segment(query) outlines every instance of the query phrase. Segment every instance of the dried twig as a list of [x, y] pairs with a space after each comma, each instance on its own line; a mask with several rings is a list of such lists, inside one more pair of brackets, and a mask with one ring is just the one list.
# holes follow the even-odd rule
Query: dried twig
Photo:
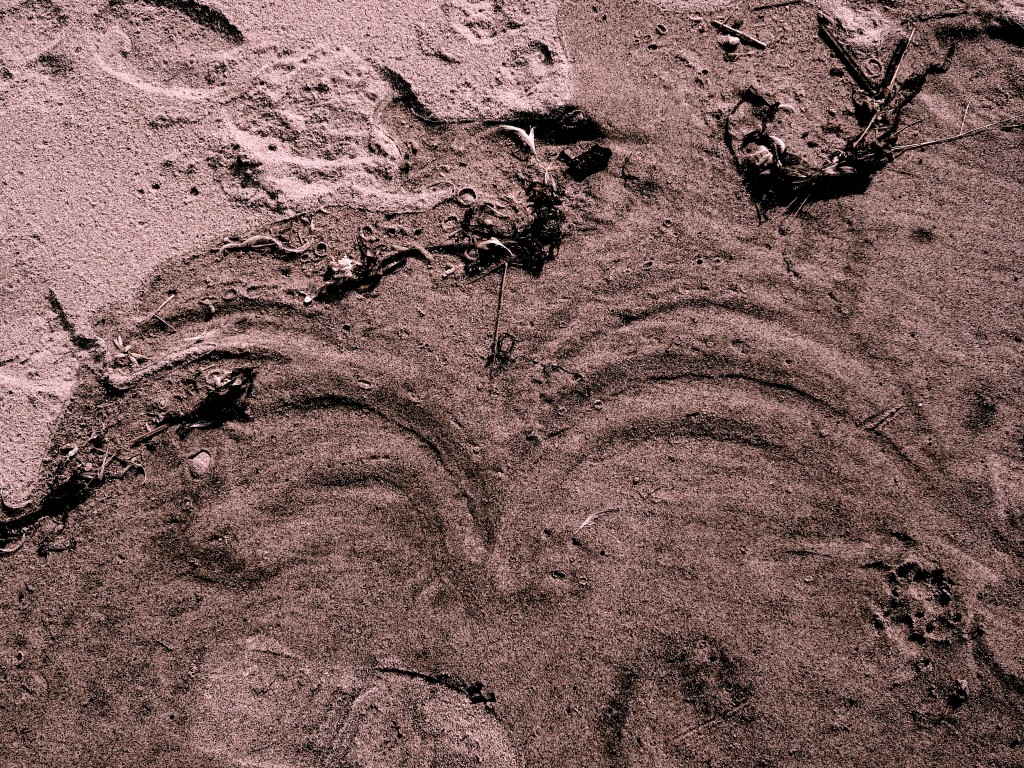
[[498, 343], [500, 320], [500, 315], [503, 304], [503, 299], [509, 263], [505, 262], [500, 283], [497, 307], [492, 338], [491, 352], [488, 358], [487, 364], [490, 365], [496, 359], [498, 348]]
[[169, 422], [166, 422], [133, 439], [131, 444], [134, 446], [142, 443], [160, 434], [168, 429], [173, 425]]
[[1014, 121], [1024, 119], [1024, 114], [1019, 114], [1005, 119], [992, 122], [966, 132], [962, 132], [954, 135], [928, 141], [905, 145], [899, 145], [892, 148], [893, 151], [905, 151], [948, 143], [979, 134], [997, 129], [1015, 129], [1024, 127], [1024, 124], [1012, 125]]
[[873, 414], [861, 422], [859, 426], [872, 431], [878, 431], [906, 408], [906, 404], [899, 404]]
[[767, 48], [767, 44], [751, 36], [740, 30], [726, 24], [711, 19], [711, 24], [720, 31], [734, 36], [738, 38], [743, 42], [754, 47], [762, 50]]
[[175, 333], [176, 329], [169, 323], [161, 317], [159, 313], [176, 297], [176, 293], [171, 293], [157, 309], [151, 314], [150, 319], [154, 319], [158, 321], [171, 332]]
[[882, 90], [890, 91], [895, 83], [904, 58], [916, 32], [916, 28], [912, 28], [908, 36], [899, 42], [891, 58], [885, 74]]
[[759, 11], [784, 7], [804, 2], [806, 0], [782, 0], [781, 2], [777, 2], [756, 6], [751, 9], [751, 11]]
[[108, 450], [104, 450], [104, 455], [99, 469], [97, 475], [97, 481], [102, 482], [108, 465], [112, 457]]
[[691, 727], [684, 731], [672, 742], [675, 744], [688, 742], [691, 738], [716, 727], [721, 723], [729, 719], [737, 712], [746, 707], [750, 700], [749, 696], [720, 714], [717, 714]]
[[859, 65], [847, 49], [845, 44], [836, 37], [833, 31], [834, 21], [824, 14], [820, 14], [818, 19], [819, 23], [819, 33], [825, 41], [845, 66], [860, 88], [866, 93], [873, 94], [876, 90], [876, 86]]

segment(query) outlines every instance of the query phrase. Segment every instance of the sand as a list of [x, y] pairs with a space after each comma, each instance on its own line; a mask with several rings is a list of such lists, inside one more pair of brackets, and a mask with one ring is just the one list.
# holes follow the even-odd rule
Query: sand
[[[771, 127], [793, 153], [819, 165], [858, 133], [850, 75], [818, 35], [817, 10], [803, 3], [733, 13], [766, 48], [724, 49], [709, 21], [730, 13], [708, 3], [471, 2], [321, 5], [164, 2], [6, 3], [0, 6], [3, 249], [0, 384], [2, 534], [0, 740], [4, 765], [307, 766], [1017, 765], [1021, 762], [1024, 633], [1020, 274], [1021, 131], [995, 130], [897, 156], [856, 193], [758, 213], [725, 142], [725, 121], [749, 87], [786, 106]], [[948, 136], [1024, 112], [1021, 7], [823, 3], [860, 61], [883, 61], [913, 25], [902, 78], [954, 54], [904, 110], [901, 144]], [[341, 275], [367, 253], [402, 254], [384, 274], [352, 291]], [[575, 179], [565, 163], [596, 143], [612, 151], [608, 167]], [[555, 258], [522, 267], [524, 248], [561, 226]], [[540, 213], [536, 195], [555, 188], [562, 217]], [[536, 154], [503, 124], [535, 128]], [[756, 131], [756, 112], [743, 106], [734, 121]]]

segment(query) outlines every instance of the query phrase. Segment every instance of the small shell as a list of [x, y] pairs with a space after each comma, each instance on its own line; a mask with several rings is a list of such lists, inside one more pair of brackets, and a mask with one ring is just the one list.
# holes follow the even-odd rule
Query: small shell
[[780, 138], [773, 135], [769, 135], [768, 137], [776, 148], [778, 156], [783, 156], [786, 152], [786, 145], [784, 141]]

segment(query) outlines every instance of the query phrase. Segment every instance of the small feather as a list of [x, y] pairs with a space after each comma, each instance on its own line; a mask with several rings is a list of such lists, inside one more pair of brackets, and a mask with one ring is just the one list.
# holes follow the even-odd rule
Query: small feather
[[519, 136], [523, 142], [530, 150], [533, 155], [536, 155], [535, 129], [531, 126], [528, 132], [520, 127], [504, 124], [499, 126], [501, 129], [512, 132]]
[[613, 513], [618, 512], [620, 508], [607, 508], [602, 510], [596, 511], [587, 516], [580, 525], [574, 532], [574, 536], [587, 527], [594, 524], [597, 520], [606, 515]]

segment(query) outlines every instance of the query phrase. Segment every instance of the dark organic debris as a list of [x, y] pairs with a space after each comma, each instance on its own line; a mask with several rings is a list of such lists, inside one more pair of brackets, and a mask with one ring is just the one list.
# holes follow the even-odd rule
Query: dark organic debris
[[963, 679], [959, 679], [954, 682], [947, 696], [947, 701], [951, 708], [956, 709], [964, 705], [969, 700], [969, 692], [968, 681]]
[[533, 125], [537, 139], [547, 143], [558, 144], [572, 144], [577, 142], [602, 140], [607, 135], [601, 125], [583, 110], [573, 106], [567, 106], [541, 113], [535, 112], [518, 112], [507, 116], [507, 120], [501, 121], [516, 124]]
[[[862, 128], [858, 136], [849, 138], [842, 150], [829, 156], [824, 164], [815, 167], [790, 151], [784, 139], [772, 132], [772, 124], [785, 106], [768, 98], [753, 88], [747, 90], [726, 119], [726, 142], [761, 216], [774, 207], [786, 207], [798, 213], [809, 201], [828, 199], [865, 191], [875, 175], [893, 161], [899, 152], [911, 148], [897, 146], [902, 111], [922, 90], [929, 75], [947, 72], [956, 46], [950, 48], [944, 61], [899, 82], [898, 76], [914, 31], [898, 43], [879, 82], [865, 72], [850, 49], [840, 38], [834, 21], [821, 14], [819, 21], [821, 36], [842, 61], [858, 86], [854, 94], [855, 113]], [[760, 123], [760, 128], [740, 134], [733, 131], [733, 120], [739, 108], [748, 106]]]
[[[4, 503], [0, 520], [0, 542], [6, 543], [0, 554], [10, 554], [17, 550], [8, 545], [20, 535], [23, 539], [25, 528], [43, 519], [54, 519], [65, 525], [70, 513], [87, 499], [99, 485], [108, 480], [125, 478], [129, 473], [146, 472], [137, 456], [124, 457], [103, 447], [103, 435], [94, 435], [82, 446], [67, 445], [59, 451], [55, 470], [47, 492], [38, 504], [12, 508]], [[40, 554], [74, 548], [74, 541], [53, 538], [61, 531], [54, 531], [40, 546]]]
[[568, 173], [575, 181], [579, 182], [596, 173], [603, 171], [608, 167], [612, 154], [611, 149], [598, 144], [593, 144], [592, 146], [576, 157], [567, 159], [566, 163]]
[[467, 697], [471, 704], [493, 704], [496, 700], [496, 695], [491, 691], [487, 690], [484, 684], [479, 681], [467, 683], [454, 676], [445, 673], [433, 674], [424, 673], [399, 667], [377, 667], [379, 672], [422, 681], [432, 684], [442, 686]]
[[429, 252], [420, 247], [415, 247], [382, 252], [382, 247], [378, 245], [375, 236], [369, 232], [361, 231], [357, 237], [356, 245], [358, 252], [358, 256], [343, 255], [331, 260], [323, 277], [325, 282], [314, 295], [315, 299], [321, 301], [331, 301], [340, 299], [353, 290], [365, 293], [375, 289], [384, 276], [404, 266], [410, 258], [429, 260]]
[[247, 402], [252, 389], [256, 371], [250, 367], [240, 367], [232, 370], [227, 374], [215, 376], [206, 393], [197, 405], [185, 412], [165, 414], [158, 425], [133, 440], [132, 445], [138, 445], [175, 426], [179, 427], [179, 433], [183, 436], [193, 429], [209, 428], [219, 426], [229, 421], [249, 421], [250, 417], [247, 410]]
[[553, 187], [538, 181], [528, 183], [526, 193], [533, 218], [523, 224], [507, 223], [508, 216], [498, 213], [493, 203], [478, 201], [475, 192], [468, 188], [459, 195], [465, 210], [460, 219], [453, 219], [452, 242], [425, 246], [417, 244], [396, 250], [381, 241], [371, 227], [364, 227], [356, 237], [356, 254], [344, 254], [330, 260], [323, 276], [323, 283], [312, 297], [318, 301], [330, 302], [341, 299], [353, 290], [365, 293], [373, 290], [385, 276], [404, 266], [411, 257], [430, 263], [433, 253], [454, 255], [461, 259], [467, 276], [480, 276], [505, 264], [520, 267], [534, 276], [539, 275], [545, 263], [555, 258], [562, 241], [564, 216], [561, 197]]

